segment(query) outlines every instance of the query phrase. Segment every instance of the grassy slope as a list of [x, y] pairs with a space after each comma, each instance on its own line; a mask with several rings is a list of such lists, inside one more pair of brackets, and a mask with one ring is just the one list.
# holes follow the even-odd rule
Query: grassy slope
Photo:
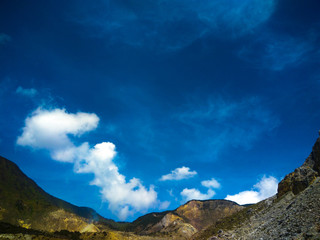
[[[22, 225], [23, 223], [19, 223], [19, 219], [26, 221], [33, 222], [39, 220], [48, 213], [62, 209], [85, 219], [94, 220], [99, 220], [106, 225], [111, 225], [116, 223], [114, 221], [103, 218], [92, 209], [85, 207], [78, 207], [60, 199], [54, 197], [44, 191], [32, 180], [23, 173], [16, 164], [0, 156], [0, 220], [16, 225], [18, 224]], [[25, 227], [27, 227], [27, 223], [25, 223]]]

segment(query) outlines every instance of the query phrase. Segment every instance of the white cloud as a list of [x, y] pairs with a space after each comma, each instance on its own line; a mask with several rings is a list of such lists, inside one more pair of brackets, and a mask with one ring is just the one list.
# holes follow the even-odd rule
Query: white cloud
[[25, 121], [25, 126], [22, 135], [18, 137], [17, 142], [18, 145], [41, 149], [45, 149], [49, 150], [52, 158], [59, 161], [69, 162], [73, 162], [79, 150], [70, 139], [70, 135], [79, 137], [84, 133], [93, 130], [97, 127], [99, 120], [96, 114], [91, 114], [80, 112], [73, 114], [67, 113], [65, 109], [58, 109], [48, 110], [37, 108]]
[[215, 194], [215, 193], [212, 189], [208, 189], [207, 193], [205, 194], [201, 193], [198, 189], [193, 188], [191, 189], [185, 188], [180, 194], [182, 197], [184, 202], [191, 200], [204, 200], [212, 198]]
[[165, 207], [169, 203], [157, 201], [157, 194], [152, 186], [146, 188], [139, 179], [133, 178], [127, 182], [124, 175], [120, 174], [118, 168], [113, 161], [117, 154], [114, 143], [104, 142], [96, 144], [92, 149], [86, 141], [77, 147], [72, 141], [71, 136], [79, 137], [86, 132], [96, 129], [100, 119], [94, 114], [79, 112], [75, 114], [67, 113], [65, 109], [44, 110], [39, 108], [30, 115], [25, 121], [25, 126], [23, 129], [22, 135], [18, 137], [17, 144], [23, 146], [27, 146], [38, 149], [45, 149], [49, 151], [54, 160], [74, 163], [74, 169], [76, 173], [94, 173], [94, 180], [89, 184], [99, 186], [103, 201], [109, 202], [109, 209], [118, 216], [120, 220], [125, 220], [129, 215], [133, 215], [136, 212], [144, 212], [149, 208], [158, 205]]
[[180, 168], [177, 168], [169, 173], [171, 174], [163, 175], [160, 179], [160, 181], [175, 180], [179, 180], [186, 179], [194, 177], [197, 173], [196, 171], [190, 171], [190, 168], [188, 167], [184, 167], [184, 166]]
[[78, 159], [75, 165], [75, 171], [78, 173], [93, 173], [95, 177], [91, 184], [91, 185], [95, 185], [101, 188], [101, 193], [104, 200], [108, 201], [109, 205], [109, 209], [113, 211], [113, 213], [117, 214], [120, 220], [125, 220], [129, 215], [133, 215], [136, 211], [143, 212], [149, 208], [155, 206], [157, 198], [157, 194], [152, 185], [148, 189], [144, 187], [139, 179], [133, 178], [128, 182], [126, 182], [125, 176], [119, 173], [118, 167], [114, 164], [113, 160], [116, 155], [115, 146], [113, 143], [108, 142], [104, 142], [94, 146], [92, 149], [87, 149], [86, 153], [83, 157]]
[[171, 203], [169, 201], [165, 201], [161, 203], [159, 207], [160, 210], [164, 210], [168, 208]]
[[208, 188], [220, 188], [220, 184], [216, 179], [212, 178], [211, 180], [206, 180], [201, 182], [201, 185]]
[[36, 95], [38, 93], [36, 89], [32, 88], [26, 89], [27, 88], [23, 88], [20, 86], [16, 89], [16, 93], [19, 94], [24, 95], [22, 96], [32, 97]]
[[191, 189], [185, 188], [180, 194], [182, 197], [182, 202], [185, 202], [193, 199], [198, 200], [204, 200], [212, 198], [216, 193], [215, 192], [213, 189], [214, 188], [220, 188], [221, 185], [220, 184], [216, 179], [212, 178], [213, 179], [203, 181], [202, 180], [201, 185], [207, 188], [208, 188], [207, 192], [206, 194], [202, 193], [197, 189], [193, 188]]
[[254, 187], [252, 188], [257, 190], [252, 190], [244, 191], [234, 195], [227, 195], [226, 200], [230, 200], [236, 202], [241, 205], [243, 204], [247, 204], [256, 203], [274, 195], [277, 193], [278, 181], [275, 177], [272, 176], [268, 177], [264, 176], [258, 183], [253, 186]]

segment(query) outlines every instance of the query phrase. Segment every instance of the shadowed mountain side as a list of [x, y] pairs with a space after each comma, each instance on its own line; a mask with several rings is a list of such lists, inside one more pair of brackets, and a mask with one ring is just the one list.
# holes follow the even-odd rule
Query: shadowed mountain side
[[53, 231], [65, 229], [72, 231], [97, 231], [97, 227], [95, 224], [99, 221], [103, 223], [112, 225], [116, 223], [111, 220], [105, 219], [98, 214], [92, 209], [85, 207], [78, 207], [62, 200], [52, 196], [43, 190], [32, 180], [23, 173], [16, 164], [0, 156], [0, 220], [6, 222], [28, 228], [32, 228], [42, 230]]

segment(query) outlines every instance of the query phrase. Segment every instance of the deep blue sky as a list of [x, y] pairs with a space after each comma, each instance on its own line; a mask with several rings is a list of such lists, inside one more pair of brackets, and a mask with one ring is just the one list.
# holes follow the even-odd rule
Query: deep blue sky
[[[316, 0], [240, 0], [221, 1], [217, 0], [102, 0], [93, 2], [83, 1], [27, 1], [1, 0], [0, 8], [0, 154], [16, 163], [30, 177], [49, 193], [77, 205], [92, 207], [105, 217], [130, 221], [146, 212], [173, 209], [190, 198], [208, 198], [220, 199], [246, 191], [248, 195], [237, 196], [260, 200], [273, 193], [276, 182], [302, 163], [308, 155], [320, 129], [320, 3]], [[117, 154], [101, 164], [107, 168], [95, 166], [81, 172], [77, 167], [82, 161], [99, 161], [87, 154], [103, 141], [112, 143]], [[64, 125], [54, 118], [59, 112], [63, 124], [70, 115], [79, 120], [78, 112], [87, 113], [86, 117], [100, 119], [87, 129], [81, 123], [76, 130], [61, 127], [62, 131], [55, 130]], [[128, 193], [123, 199], [115, 200], [113, 177], [120, 175], [126, 179], [115, 187], [124, 186], [123, 194]], [[66, 145], [77, 152], [73, 158], [58, 161], [54, 154]], [[38, 128], [39, 122], [31, 121], [44, 114], [53, 117], [54, 125], [43, 119], [44, 128]], [[18, 141], [28, 130], [37, 137]], [[78, 148], [87, 142], [87, 149], [80, 153]], [[211, 184], [202, 182], [214, 179], [221, 185]], [[130, 185], [129, 180], [138, 178], [138, 183]], [[114, 173], [108, 172], [110, 166], [118, 168]], [[89, 183], [94, 179], [103, 181], [93, 185]], [[176, 169], [176, 174], [167, 175]], [[150, 199], [145, 203], [140, 199]]]

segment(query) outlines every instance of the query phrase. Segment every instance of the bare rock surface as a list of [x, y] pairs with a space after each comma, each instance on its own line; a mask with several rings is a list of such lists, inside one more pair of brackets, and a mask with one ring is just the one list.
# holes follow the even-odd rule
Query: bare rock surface
[[293, 172], [289, 174], [279, 183], [278, 190], [278, 197], [282, 196], [291, 190], [295, 195], [299, 193], [309, 186], [320, 174], [320, 138], [318, 138], [312, 149], [311, 153], [302, 166], [298, 168]]
[[[271, 239], [287, 240], [292, 239], [320, 239], [320, 178], [317, 178], [311, 186], [309, 186], [306, 190], [295, 196], [294, 194], [290, 192], [283, 196], [279, 200], [274, 197], [264, 201], [265, 207], [263, 210], [255, 214], [239, 228], [229, 231], [225, 234], [220, 235], [221, 239], [240, 239], [246, 240], [261, 239], [262, 240]], [[270, 205], [266, 202], [271, 201]]]
[[311, 153], [300, 168], [289, 174], [279, 183], [277, 195], [249, 207], [212, 225], [203, 231], [194, 235], [191, 239], [244, 240], [252, 240], [256, 239], [263, 240], [275, 239], [284, 240], [320, 239], [320, 146], [320, 138], [318, 138], [312, 149]]

